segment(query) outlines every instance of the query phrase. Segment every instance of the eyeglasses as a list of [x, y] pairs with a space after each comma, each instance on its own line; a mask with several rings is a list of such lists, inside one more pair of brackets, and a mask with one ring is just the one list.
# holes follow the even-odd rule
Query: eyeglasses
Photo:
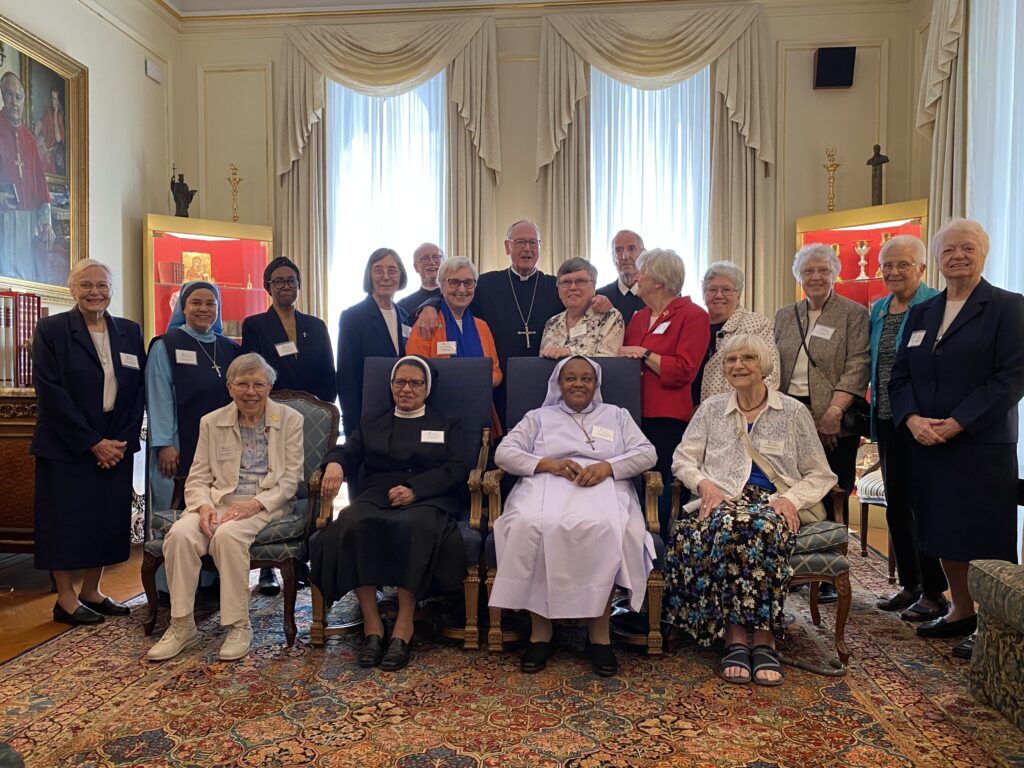
[[447, 278], [446, 282], [449, 288], [456, 291], [460, 286], [468, 290], [472, 290], [475, 286], [478, 280], [471, 278], [465, 279]]
[[592, 282], [589, 278], [582, 278], [578, 279], [562, 279], [558, 280], [557, 284], [559, 288], [581, 288]]
[[536, 239], [515, 239], [511, 242], [518, 248], [523, 248], [527, 246], [534, 248], [539, 246], [542, 240]]
[[295, 287], [299, 284], [297, 278], [293, 277], [287, 278], [274, 278], [269, 281], [272, 286], [276, 288], [288, 287], [290, 288]]
[[830, 267], [819, 267], [817, 268], [809, 268], [801, 270], [801, 277], [829, 276], [833, 273]]
[[440, 262], [444, 260], [444, 256], [438, 252], [433, 254], [424, 254], [417, 257], [416, 261], [421, 263], [424, 262]]
[[392, 379], [391, 384], [392, 388], [399, 392], [407, 386], [414, 390], [422, 389], [426, 383], [424, 379]]
[[721, 295], [719, 296], [728, 297], [739, 292], [734, 288], [724, 287], [726, 288], [704, 288], [704, 295], [715, 296]]
[[396, 277], [400, 275], [400, 270], [396, 267], [392, 267], [384, 268], [376, 267], [371, 270], [372, 276], [377, 277]]
[[231, 386], [242, 391], [252, 391], [256, 393], [262, 393], [268, 390], [270, 385], [264, 382], [230, 382]]
[[907, 272], [917, 265], [912, 262], [901, 261], [896, 263], [891, 262], [881, 263], [880, 268], [883, 273], [894, 271], [903, 272]]
[[103, 282], [96, 283], [88, 282], [80, 282], [76, 285], [80, 291], [89, 292], [95, 289], [97, 291], [101, 293], [105, 293], [109, 292], [111, 287], [109, 283]]
[[727, 366], [734, 366], [740, 363], [746, 365], [750, 365], [757, 362], [757, 356], [750, 354], [743, 354], [739, 355], [729, 355], [724, 358], [724, 364]]

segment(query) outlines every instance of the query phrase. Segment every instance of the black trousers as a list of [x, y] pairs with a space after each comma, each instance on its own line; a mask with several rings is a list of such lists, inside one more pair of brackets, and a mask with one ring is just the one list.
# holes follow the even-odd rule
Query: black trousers
[[[641, 418], [641, 430], [654, 446], [657, 453], [657, 463], [654, 469], [661, 474], [664, 486], [662, 495], [659, 499], [658, 509], [660, 533], [663, 542], [667, 545], [671, 512], [671, 485], [673, 478], [671, 469], [673, 453], [680, 443], [688, 422], [666, 417]], [[679, 503], [684, 504], [690, 500], [690, 491], [683, 486]]]
[[891, 419], [881, 419], [877, 419], [877, 439], [886, 499], [886, 519], [892, 542], [900, 585], [908, 591], [921, 592], [927, 597], [934, 600], [942, 596], [948, 585], [938, 558], [923, 554], [918, 548], [916, 519], [911, 503], [911, 460], [907, 441], [913, 439], [905, 429], [897, 429]]

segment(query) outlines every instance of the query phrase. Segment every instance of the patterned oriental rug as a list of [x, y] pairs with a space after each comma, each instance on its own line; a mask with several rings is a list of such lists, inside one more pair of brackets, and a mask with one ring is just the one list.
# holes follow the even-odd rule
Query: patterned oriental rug
[[[582, 654], [582, 636], [569, 632], [570, 647], [559, 651], [543, 673], [526, 677], [518, 672], [518, 653], [467, 652], [444, 641], [417, 640], [411, 666], [393, 675], [354, 666], [358, 637], [334, 638], [325, 649], [314, 649], [305, 641], [310, 611], [308, 593], [300, 593], [299, 640], [286, 649], [280, 625], [280, 598], [254, 597], [255, 650], [242, 662], [221, 664], [215, 656], [221, 639], [214, 611], [199, 615], [208, 642], [165, 664], [150, 664], [143, 656], [152, 643], [134, 618], [68, 632], [0, 667], [0, 737], [31, 766], [146, 766], [343, 766], [403, 768], [494, 768], [706, 766], [879, 766], [1024, 766], [1024, 735], [999, 714], [976, 703], [967, 692], [968, 665], [948, 655], [954, 641], [923, 641], [895, 616], [874, 610], [874, 595], [888, 590], [882, 558], [853, 556], [854, 605], [847, 633], [853, 656], [848, 676], [830, 679], [787, 667], [786, 683], [780, 688], [729, 685], [716, 678], [717, 654], [688, 646], [654, 660], [620, 646], [620, 675], [609, 679], [594, 676]], [[781, 648], [788, 656], [822, 660], [830, 653], [832, 608], [825, 606], [822, 630], [812, 627], [804, 598], [794, 594], [786, 606], [796, 617]]]

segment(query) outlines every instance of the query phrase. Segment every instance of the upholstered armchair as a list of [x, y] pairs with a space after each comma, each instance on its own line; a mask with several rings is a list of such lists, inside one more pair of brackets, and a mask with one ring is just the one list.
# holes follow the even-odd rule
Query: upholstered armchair
[[[271, 398], [298, 411], [303, 416], [304, 478], [297, 489], [293, 511], [262, 530], [250, 547], [250, 568], [276, 567], [280, 569], [283, 581], [284, 614], [283, 623], [287, 645], [293, 645], [297, 632], [294, 615], [297, 586], [297, 567], [308, 560], [308, 532], [313, 528], [317, 507], [313, 500], [319, 498], [320, 465], [327, 451], [337, 443], [340, 415], [335, 405], [321, 401], [304, 392], [280, 390], [271, 393]], [[184, 477], [176, 482], [173, 509], [153, 511], [150, 522], [150, 537], [144, 546], [142, 578], [150, 613], [143, 626], [146, 635], [152, 634], [159, 610], [159, 606], [155, 576], [158, 568], [163, 562], [163, 538], [182, 512], [184, 505], [183, 492]], [[208, 556], [203, 559], [205, 568], [214, 569], [213, 561]]]
[[[463, 542], [467, 566], [464, 582], [465, 622], [463, 626], [444, 626], [441, 631], [444, 636], [461, 641], [465, 649], [479, 649], [479, 629], [478, 622], [481, 582], [481, 568], [483, 503], [482, 480], [490, 449], [492, 395], [491, 364], [489, 358], [454, 358], [431, 360], [438, 373], [428, 403], [441, 412], [459, 415], [462, 422], [464, 441], [462, 448], [465, 462], [471, 468], [461, 514], [456, 522]], [[381, 384], [389, 380], [392, 368], [397, 360], [393, 358], [367, 358], [364, 369], [363, 414], [379, 412], [393, 406], [389, 388]], [[328, 624], [329, 608], [319, 590], [312, 585], [313, 612], [310, 636], [312, 645], [323, 646], [327, 637], [348, 633], [352, 627]], [[318, 491], [313, 501], [318, 511], [315, 518], [313, 535], [327, 526], [333, 518], [332, 499], [320, 499]], [[358, 484], [358, 478], [346, 478], [346, 482]]]

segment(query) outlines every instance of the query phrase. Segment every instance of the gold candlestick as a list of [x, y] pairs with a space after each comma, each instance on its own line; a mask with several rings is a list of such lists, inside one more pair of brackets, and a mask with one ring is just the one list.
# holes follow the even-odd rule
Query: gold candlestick
[[[890, 232], [882, 232], [881, 235], [881, 247], [884, 247], [885, 245], [893, 236]], [[881, 265], [880, 260], [881, 252], [880, 250], [879, 259], [879, 266], [874, 277], [878, 278], [882, 278]]]
[[230, 176], [225, 178], [231, 187], [232, 209], [232, 222], [239, 222], [238, 201], [238, 186], [244, 179], [238, 176], [239, 165], [235, 163], [229, 163]]
[[840, 165], [836, 161], [836, 155], [837, 151], [836, 147], [830, 147], [825, 150], [826, 158], [828, 162], [822, 166], [827, 171], [828, 177], [827, 200], [827, 212], [835, 212], [835, 188], [836, 172]]
[[[840, 256], [841, 254], [841, 245], [838, 243], [831, 243], [830, 246], [834, 252], [836, 256], [840, 261], [840, 265], [842, 264]], [[842, 282], [842, 278], [841, 275], [837, 275], [835, 281], [836, 282]]]

